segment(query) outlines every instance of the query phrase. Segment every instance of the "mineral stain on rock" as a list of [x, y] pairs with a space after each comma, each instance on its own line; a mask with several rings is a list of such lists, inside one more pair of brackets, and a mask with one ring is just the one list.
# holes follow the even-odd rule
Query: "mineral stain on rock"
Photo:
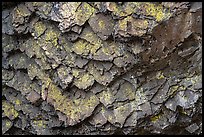
[[195, 2], [82, 2], [3, 2], [2, 15], [2, 135], [20, 134], [49, 135], [95, 135], [102, 134], [106, 135], [115, 134], [131, 134], [135, 135], [146, 134], [190, 134], [197, 135], [202, 134], [202, 62], [202, 3]]

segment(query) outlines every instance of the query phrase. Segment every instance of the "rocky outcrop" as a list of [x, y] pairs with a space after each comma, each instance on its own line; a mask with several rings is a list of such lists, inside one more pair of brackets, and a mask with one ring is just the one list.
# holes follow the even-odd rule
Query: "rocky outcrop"
[[19, 3], [3, 2], [2, 19], [2, 134], [6, 135], [19, 134], [56, 135], [87, 134], [132, 134], [136, 135], [145, 134], [202, 134], [202, 30], [202, 4], [198, 2], [86, 2], [23, 2]]

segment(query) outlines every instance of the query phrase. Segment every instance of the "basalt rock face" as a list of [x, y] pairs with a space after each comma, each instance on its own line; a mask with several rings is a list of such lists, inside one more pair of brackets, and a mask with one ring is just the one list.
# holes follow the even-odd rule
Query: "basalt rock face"
[[202, 4], [195, 2], [126, 2], [25, 2], [18, 3], [4, 2], [2, 13], [2, 134], [7, 135], [16, 134], [59, 135], [86, 134], [90, 135], [107, 134], [132, 134], [136, 135], [147, 134], [202, 134], [202, 27]]

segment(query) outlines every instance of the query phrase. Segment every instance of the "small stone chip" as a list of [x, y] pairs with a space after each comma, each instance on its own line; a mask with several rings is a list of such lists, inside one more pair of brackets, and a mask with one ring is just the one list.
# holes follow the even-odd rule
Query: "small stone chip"
[[193, 133], [200, 128], [199, 127], [196, 123], [193, 124], [185, 128], [188, 132]]

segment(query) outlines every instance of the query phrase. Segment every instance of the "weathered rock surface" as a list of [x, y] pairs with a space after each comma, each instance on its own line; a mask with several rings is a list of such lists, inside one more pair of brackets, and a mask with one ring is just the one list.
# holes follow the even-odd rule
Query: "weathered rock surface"
[[22, 2], [18, 3], [10, 2], [3, 2], [2, 17], [2, 135], [9, 135], [29, 134], [46, 135], [79, 135], [86, 134], [90, 135], [131, 134], [137, 135], [150, 134], [202, 134], [202, 35], [202, 4], [198, 2], [86, 2]]

